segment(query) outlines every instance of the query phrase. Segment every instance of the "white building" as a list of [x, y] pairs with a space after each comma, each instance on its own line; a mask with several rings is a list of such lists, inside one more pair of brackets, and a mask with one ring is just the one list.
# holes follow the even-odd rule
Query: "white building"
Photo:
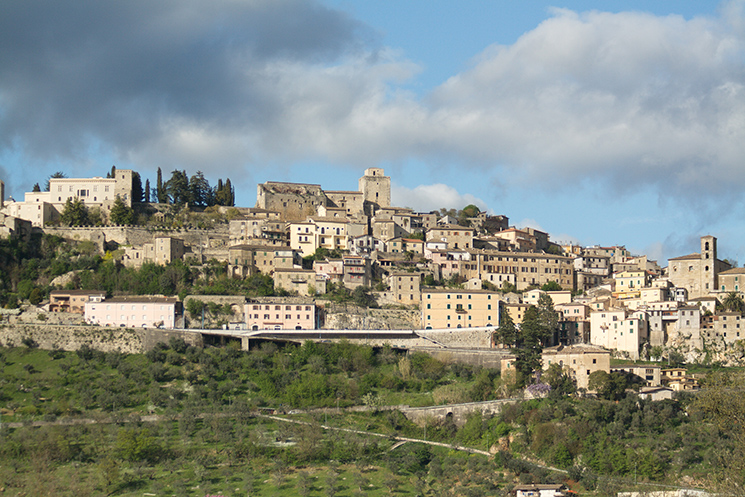
[[100, 302], [87, 302], [85, 306], [85, 321], [90, 324], [106, 326], [114, 326], [134, 328], [147, 328], [160, 327], [171, 329], [176, 327], [177, 316], [182, 313], [181, 301], [174, 297], [142, 296], [126, 296], [106, 299]]
[[4, 207], [8, 215], [31, 221], [34, 226], [42, 227], [59, 218], [68, 200], [80, 199], [88, 208], [95, 207], [100, 208], [103, 214], [108, 214], [117, 196], [121, 198], [125, 205], [131, 206], [132, 180], [134, 174], [132, 170], [116, 170], [114, 178], [49, 178], [50, 191], [42, 192], [26, 192], [24, 202], [7, 202]]
[[595, 311], [590, 314], [590, 343], [599, 346], [624, 352], [632, 359], [639, 360], [639, 350], [641, 345], [648, 340], [648, 323], [645, 313], [641, 312], [630, 314], [626, 309], [618, 308]]

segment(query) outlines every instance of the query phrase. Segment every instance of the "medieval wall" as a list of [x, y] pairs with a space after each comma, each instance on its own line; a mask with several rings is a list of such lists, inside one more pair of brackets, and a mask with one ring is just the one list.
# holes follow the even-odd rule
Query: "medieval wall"
[[72, 351], [78, 350], [83, 345], [106, 352], [119, 351], [125, 353], [143, 353], [153, 348], [158, 343], [168, 343], [171, 337], [181, 338], [189, 344], [196, 346], [202, 346], [202, 336], [198, 333], [180, 330], [137, 329], [127, 328], [112, 328], [92, 326], [59, 325], [37, 324], [23, 324], [9, 325], [0, 325], [0, 345], [5, 346], [21, 346], [24, 339], [31, 339], [42, 349], [48, 350], [57, 349]]

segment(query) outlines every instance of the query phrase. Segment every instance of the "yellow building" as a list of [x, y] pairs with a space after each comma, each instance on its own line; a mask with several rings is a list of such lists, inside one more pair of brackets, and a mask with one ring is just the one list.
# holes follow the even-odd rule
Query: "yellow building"
[[500, 293], [482, 290], [436, 289], [427, 288], [422, 290], [422, 321], [424, 329], [462, 328], [492, 326], [498, 326], [499, 320], [499, 311]]

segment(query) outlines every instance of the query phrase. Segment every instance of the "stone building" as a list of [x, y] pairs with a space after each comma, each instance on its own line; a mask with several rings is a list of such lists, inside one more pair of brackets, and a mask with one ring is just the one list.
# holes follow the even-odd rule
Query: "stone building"
[[669, 259], [668, 264], [668, 277], [674, 286], [685, 288], [688, 292], [688, 298], [703, 297], [717, 291], [718, 275], [732, 268], [729, 263], [717, 259], [717, 239], [712, 236], [702, 236], [700, 240], [701, 252]]
[[376, 211], [381, 208], [391, 207], [391, 181], [390, 177], [385, 176], [383, 168], [369, 168], [365, 170], [364, 174], [359, 180], [359, 190], [362, 194], [364, 203], [364, 210], [366, 215], [371, 216], [375, 215]]
[[282, 288], [288, 291], [296, 291], [298, 295], [303, 296], [321, 295], [326, 293], [326, 278], [318, 274], [313, 270], [308, 270], [297, 268], [279, 268], [274, 271], [273, 278], [276, 288]]
[[745, 268], [739, 267], [734, 268], [723, 271], [718, 274], [718, 286], [717, 290], [724, 293], [737, 292], [742, 295], [745, 290], [744, 282], [745, 284]]
[[457, 225], [447, 225], [443, 226], [438, 226], [427, 231], [426, 234], [426, 242], [437, 241], [447, 242], [447, 249], [469, 249], [473, 247], [474, 229], [469, 227], [465, 227]]
[[261, 209], [279, 212], [282, 221], [301, 221], [308, 217], [316, 214], [319, 206], [326, 206], [328, 201], [320, 185], [313, 184], [290, 183], [269, 181], [257, 186], [257, 207]]
[[406, 305], [419, 305], [421, 301], [421, 273], [401, 272], [393, 272], [388, 277], [388, 284], [396, 302]]

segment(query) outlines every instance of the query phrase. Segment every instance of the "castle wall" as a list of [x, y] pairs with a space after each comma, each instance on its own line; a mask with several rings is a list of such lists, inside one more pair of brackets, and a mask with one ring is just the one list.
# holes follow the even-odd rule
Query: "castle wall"
[[258, 185], [257, 194], [257, 207], [263, 209], [279, 212], [282, 221], [301, 221], [312, 215], [316, 214], [318, 207], [327, 205], [327, 200], [319, 185], [292, 183], [268, 182]]

